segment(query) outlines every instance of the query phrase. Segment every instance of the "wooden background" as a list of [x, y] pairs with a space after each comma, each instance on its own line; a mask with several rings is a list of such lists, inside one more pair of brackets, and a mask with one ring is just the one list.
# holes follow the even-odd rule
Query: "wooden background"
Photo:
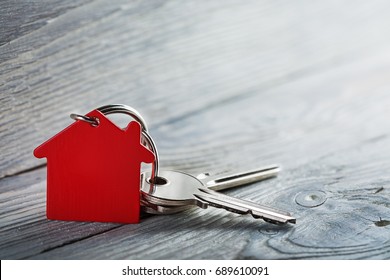
[[[0, 3], [0, 253], [1, 259], [320, 259], [390, 259], [390, 51], [390, 5], [388, 1], [222, 1], [133, 1], [51, 0], [17, 1], [5, 0]], [[217, 209], [195, 209], [171, 216], [144, 216], [141, 223], [131, 225], [50, 221], [45, 219], [45, 201], [46, 175], [45, 160], [34, 159], [32, 152], [36, 146], [71, 123], [69, 113], [86, 113], [100, 105], [123, 103], [138, 109], [146, 119], [159, 149], [162, 168], [183, 170], [194, 174], [205, 172], [239, 171], [273, 163], [281, 163], [283, 170], [278, 178], [229, 191], [229, 194], [291, 211], [297, 219], [297, 224], [280, 227]], [[309, 208], [312, 203], [321, 205]]]

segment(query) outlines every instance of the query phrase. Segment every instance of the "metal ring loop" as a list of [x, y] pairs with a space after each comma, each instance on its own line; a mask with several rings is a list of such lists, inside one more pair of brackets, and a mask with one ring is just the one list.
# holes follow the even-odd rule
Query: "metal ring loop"
[[100, 111], [102, 114], [107, 115], [115, 113], [123, 113], [129, 115], [134, 118], [137, 122], [139, 122], [141, 126], [143, 131], [148, 131], [148, 129], [145, 120], [144, 120], [139, 112], [133, 108], [129, 106], [121, 104], [114, 104], [112, 105], [107, 105], [97, 108], [96, 110]]
[[98, 126], [99, 124], [99, 119], [97, 118], [87, 116], [76, 114], [71, 114], [70, 117], [75, 120], [79, 120], [84, 121], [88, 123], [89, 123], [94, 126]]

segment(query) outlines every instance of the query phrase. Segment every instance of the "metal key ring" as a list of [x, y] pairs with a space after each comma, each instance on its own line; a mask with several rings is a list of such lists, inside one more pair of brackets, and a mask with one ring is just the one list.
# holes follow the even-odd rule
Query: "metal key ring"
[[139, 112], [133, 108], [127, 105], [119, 104], [114, 104], [110, 105], [106, 105], [98, 108], [96, 110], [100, 111], [102, 114], [107, 115], [117, 113], [121, 113], [129, 115], [135, 119], [141, 126], [143, 131], [148, 131], [148, 129], [145, 121]]
[[[153, 168], [150, 181], [152, 182], [158, 177], [159, 171], [159, 158], [157, 148], [154, 141], [148, 132], [148, 129], [145, 121], [137, 110], [129, 106], [120, 104], [115, 104], [111, 105], [106, 105], [95, 109], [99, 111], [103, 114], [106, 115], [117, 113], [121, 113], [129, 115], [141, 125], [142, 131], [142, 136], [149, 148], [151, 149], [155, 156], [155, 160], [153, 164]], [[70, 116], [72, 119], [84, 121], [89, 123], [94, 126], [98, 126], [100, 120], [86, 116], [77, 114], [71, 114]]]
[[85, 116], [86, 115], [74, 114], [72, 113], [70, 116], [71, 118], [75, 120], [79, 120], [84, 121], [91, 124], [93, 126], [98, 126], [99, 124], [99, 119], [97, 118]]

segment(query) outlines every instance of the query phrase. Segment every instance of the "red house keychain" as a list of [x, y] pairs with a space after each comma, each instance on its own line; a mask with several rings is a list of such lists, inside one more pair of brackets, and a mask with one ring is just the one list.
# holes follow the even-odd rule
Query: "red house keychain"
[[[140, 188], [141, 162], [152, 163], [156, 160], [154, 154], [143, 145], [141, 124], [144, 128], [144, 122], [133, 108], [122, 105], [108, 105], [100, 108], [89, 113], [85, 116], [77, 115], [71, 115], [77, 121], [66, 128], [34, 150], [34, 155], [38, 158], [47, 157], [47, 219], [60, 220], [135, 223], [139, 222], [140, 206]], [[103, 114], [118, 112], [130, 114], [139, 122], [133, 121], [124, 129], [119, 128]]]

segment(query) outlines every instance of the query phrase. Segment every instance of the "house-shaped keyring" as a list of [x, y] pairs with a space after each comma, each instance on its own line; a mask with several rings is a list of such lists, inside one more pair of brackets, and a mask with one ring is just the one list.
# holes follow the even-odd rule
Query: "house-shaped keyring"
[[139, 223], [140, 201], [140, 188], [141, 162], [152, 163], [155, 155], [141, 143], [141, 128], [138, 122], [132, 121], [124, 130], [118, 127], [96, 109], [86, 116], [99, 119], [99, 124], [95, 126], [82, 120], [78, 120], [50, 139], [35, 149], [33, 154], [38, 158], [47, 157], [47, 218], [58, 220], [87, 221], [129, 223]]

